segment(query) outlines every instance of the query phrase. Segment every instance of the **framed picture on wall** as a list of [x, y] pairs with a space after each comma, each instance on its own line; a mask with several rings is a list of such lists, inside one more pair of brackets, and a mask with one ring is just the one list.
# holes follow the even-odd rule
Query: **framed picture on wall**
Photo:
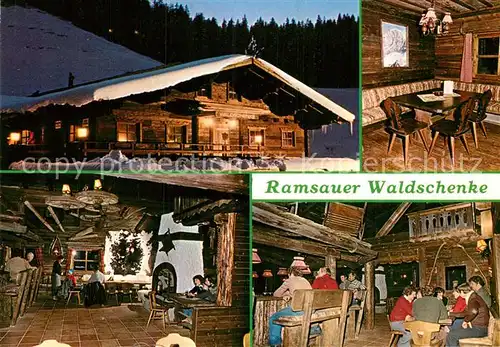
[[408, 26], [404, 25], [381, 21], [382, 45], [382, 59], [383, 67], [391, 68], [404, 67], [409, 67], [408, 31]]

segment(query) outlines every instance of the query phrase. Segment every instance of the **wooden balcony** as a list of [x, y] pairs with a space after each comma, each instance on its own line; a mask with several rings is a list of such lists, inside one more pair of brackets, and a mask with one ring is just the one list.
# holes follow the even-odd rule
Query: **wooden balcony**
[[473, 203], [461, 203], [412, 213], [407, 215], [409, 219], [409, 231], [410, 239], [416, 241], [425, 241], [459, 236], [461, 237], [479, 235], [476, 231], [475, 208]]

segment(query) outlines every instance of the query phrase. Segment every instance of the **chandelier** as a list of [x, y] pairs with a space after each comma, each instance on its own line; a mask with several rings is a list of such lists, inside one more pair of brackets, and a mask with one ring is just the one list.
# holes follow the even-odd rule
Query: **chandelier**
[[450, 26], [453, 22], [450, 12], [446, 12], [442, 20], [440, 20], [437, 18], [434, 5], [436, 4], [434, 0], [432, 7], [428, 8], [427, 13], [423, 14], [419, 23], [423, 35], [426, 36], [430, 34], [434, 34], [439, 35], [447, 34], [449, 32]]

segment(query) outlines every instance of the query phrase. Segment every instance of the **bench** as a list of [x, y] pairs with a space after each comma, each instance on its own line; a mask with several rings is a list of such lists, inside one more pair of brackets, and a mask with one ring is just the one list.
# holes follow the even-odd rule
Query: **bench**
[[299, 316], [284, 316], [276, 320], [275, 323], [284, 326], [283, 347], [307, 347], [310, 338], [309, 333], [311, 324], [316, 323], [321, 323], [322, 334], [318, 336], [310, 336], [315, 338], [314, 344], [319, 347], [342, 347], [344, 342], [344, 336], [346, 328], [346, 322], [348, 314], [348, 309], [352, 299], [352, 291], [339, 290], [328, 290], [314, 289], [310, 290], [299, 290], [295, 291], [291, 304], [292, 311], [303, 311], [303, 315]]
[[362, 321], [364, 313], [365, 303], [367, 292], [366, 290], [362, 290], [361, 295], [361, 299], [360, 304], [354, 304], [350, 306], [348, 311], [347, 330], [347, 335], [348, 339], [358, 339], [360, 334]]
[[495, 319], [491, 317], [488, 332], [488, 336], [481, 338], [470, 338], [460, 339], [459, 342], [460, 347], [471, 347], [500, 346], [500, 319]]
[[[379, 105], [384, 100], [389, 97], [393, 97], [432, 89], [441, 88], [442, 80], [426, 80], [421, 81], [382, 87], [363, 89], [362, 94], [363, 109], [362, 114], [362, 123], [363, 127], [378, 123], [386, 119], [385, 114]], [[500, 85], [494, 85], [473, 83], [455, 82], [454, 87], [456, 89], [470, 92], [481, 93], [489, 89], [493, 92], [493, 96], [487, 108], [487, 113], [494, 114], [500, 114]], [[407, 110], [403, 107], [403, 111]]]

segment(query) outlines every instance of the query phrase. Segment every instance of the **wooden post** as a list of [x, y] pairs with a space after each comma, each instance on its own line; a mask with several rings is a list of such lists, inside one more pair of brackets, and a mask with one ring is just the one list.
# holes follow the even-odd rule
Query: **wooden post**
[[494, 235], [491, 243], [492, 251], [492, 259], [493, 283], [496, 285], [494, 286], [496, 293], [493, 295], [496, 295], [497, 309], [498, 313], [500, 310], [500, 234]]
[[370, 330], [374, 330], [375, 320], [375, 261], [370, 261], [365, 264], [365, 284], [367, 288], [366, 298], [365, 305], [365, 312], [366, 322], [365, 326]]
[[330, 269], [331, 275], [331, 277], [335, 280], [336, 280], [336, 276], [337, 260], [337, 256], [333, 254], [328, 254], [325, 258], [325, 266]]
[[426, 264], [425, 249], [426, 248], [422, 247], [418, 249], [419, 263], [419, 286], [421, 287], [425, 285], [426, 285]]
[[[199, 128], [198, 120], [198, 116], [194, 115], [196, 116], [192, 116], [191, 123], [191, 143], [196, 144], [199, 142], [198, 136]], [[192, 150], [198, 149], [198, 147], [197, 146], [193, 146]]]
[[225, 213], [216, 215], [214, 219], [218, 227], [218, 232], [217, 265], [217, 297], [216, 302], [217, 306], [232, 306], [232, 278], [234, 266], [234, 249], [235, 239], [236, 213]]

